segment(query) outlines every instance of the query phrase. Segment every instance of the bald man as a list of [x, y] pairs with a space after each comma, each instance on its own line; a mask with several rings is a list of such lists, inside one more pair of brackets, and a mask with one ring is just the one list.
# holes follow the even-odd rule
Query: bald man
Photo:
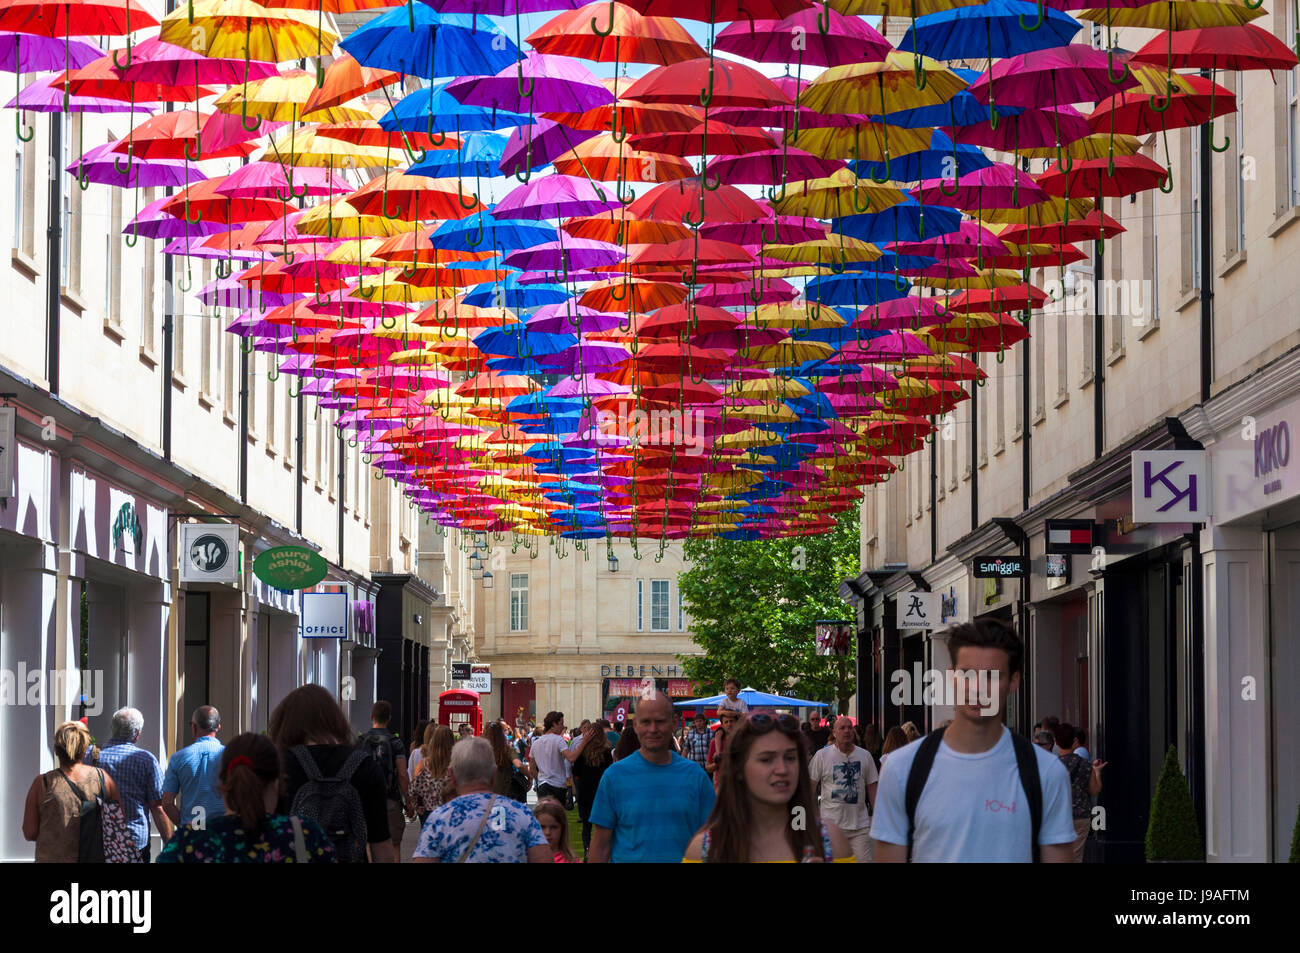
[[809, 770], [813, 785], [820, 790], [820, 808], [822, 816], [836, 824], [847, 837], [856, 861], [860, 863], [871, 862], [873, 853], [870, 831], [879, 778], [874, 759], [865, 749], [856, 746], [853, 720], [846, 716], [839, 716], [833, 723], [832, 744], [818, 750], [810, 761]]
[[692, 837], [707, 820], [715, 800], [713, 786], [700, 765], [677, 754], [673, 749], [673, 705], [665, 694], [652, 690], [636, 702], [634, 725], [641, 748], [610, 766], [602, 777], [590, 815], [593, 828], [590, 862], [651, 863], [679, 863]]

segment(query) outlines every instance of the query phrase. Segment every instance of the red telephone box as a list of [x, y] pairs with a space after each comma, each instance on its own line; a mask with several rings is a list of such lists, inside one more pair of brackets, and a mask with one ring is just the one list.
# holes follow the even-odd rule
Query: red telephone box
[[479, 693], [470, 690], [455, 689], [442, 692], [439, 697], [438, 724], [450, 727], [454, 734], [459, 735], [460, 724], [469, 724], [475, 736], [482, 735], [483, 719]]

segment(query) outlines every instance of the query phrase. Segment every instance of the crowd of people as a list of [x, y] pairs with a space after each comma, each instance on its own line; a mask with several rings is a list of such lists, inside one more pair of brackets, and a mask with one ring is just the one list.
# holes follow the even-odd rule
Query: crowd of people
[[[1091, 759], [1083, 730], [1049, 717], [1036, 726], [1031, 743], [977, 705], [957, 706], [953, 718], [924, 735], [911, 721], [882, 732], [847, 716], [807, 721], [747, 708], [736, 680], [727, 680], [714, 727], [702, 712], [681, 726], [669, 697], [653, 692], [638, 700], [631, 721], [585, 720], [571, 731], [561, 711], [548, 712], [539, 725], [490, 721], [478, 736], [471, 725], [418, 724], [411, 747], [391, 728], [392, 706], [381, 700], [372, 707], [370, 728], [358, 736], [330, 692], [311, 684], [291, 691], [272, 712], [266, 734], [244, 733], [222, 744], [218, 710], [202, 705], [191, 718], [193, 741], [162, 765], [138, 742], [144, 724], [139, 711], [125, 707], [112, 715], [112, 738], [96, 752], [83, 722], [66, 722], [54, 734], [57, 768], [33, 779], [22, 824], [39, 862], [150, 861], [150, 822], [164, 842], [155, 862], [399, 862], [408, 823], [418, 821], [414, 862], [577, 862], [569, 834], [570, 812], [576, 810], [584, 862], [1081, 861], [1105, 762]], [[1019, 683], [1023, 648], [1014, 631], [999, 622], [956, 625], [948, 638], [955, 668], [998, 670], [1002, 703]]]

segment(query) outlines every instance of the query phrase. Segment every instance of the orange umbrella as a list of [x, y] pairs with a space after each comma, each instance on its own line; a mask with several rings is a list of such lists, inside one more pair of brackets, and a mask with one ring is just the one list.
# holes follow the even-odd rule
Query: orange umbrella
[[277, 199], [266, 197], [244, 197], [232, 198], [215, 190], [224, 180], [224, 176], [192, 184], [178, 193], [160, 209], [164, 212], [177, 217], [187, 217], [192, 222], [203, 220], [224, 224], [245, 223], [255, 221], [263, 222], [285, 217], [299, 210]]
[[685, 216], [698, 212], [703, 220], [714, 222], [745, 222], [769, 218], [769, 213], [738, 188], [724, 184], [713, 190], [704, 187], [699, 179], [687, 179], [658, 186], [645, 193], [627, 207], [628, 217], [665, 222], [682, 222]]
[[597, 181], [617, 181], [668, 182], [693, 176], [696, 172], [685, 159], [668, 153], [638, 150], [625, 143], [619, 143], [612, 134], [606, 133], [586, 140], [552, 161], [558, 174], [575, 176], [586, 175]]
[[625, 242], [639, 244], [673, 241], [691, 237], [692, 233], [679, 219], [655, 220], [641, 220], [624, 208], [591, 216], [571, 218], [563, 222], [561, 226], [566, 233], [576, 238], [583, 238], [620, 244]]
[[486, 208], [475, 195], [467, 206], [464, 202], [463, 181], [458, 179], [434, 179], [426, 176], [410, 175], [397, 171], [387, 171], [368, 182], [343, 200], [361, 214], [413, 221], [437, 219], [460, 219]]
[[[390, 71], [361, 66], [351, 55], [344, 53], [324, 70], [322, 82], [308, 97], [303, 107], [303, 116], [309, 115], [315, 110], [343, 104], [368, 92], [400, 81], [400, 75]], [[302, 7], [306, 9], [315, 9], [314, 5]], [[373, 4], [381, 7], [387, 2]], [[277, 5], [273, 1], [266, 6]], [[324, 4], [318, 1], [319, 6], [323, 8]]]
[[371, 257], [389, 262], [411, 264], [442, 264], [460, 261], [479, 261], [496, 257], [496, 253], [491, 251], [477, 252], [440, 249], [432, 246], [430, 239], [436, 226], [412, 232], [403, 233], [387, 238], [372, 252]]
[[216, 92], [206, 87], [193, 85], [177, 85], [149, 82], [137, 82], [125, 80], [115, 68], [112, 54], [100, 58], [82, 68], [63, 75], [50, 83], [51, 88], [61, 89], [66, 88], [71, 95], [89, 96], [126, 102], [193, 102]]
[[579, 9], [562, 12], [528, 37], [527, 42], [540, 53], [560, 55], [601, 62], [627, 62], [664, 65], [705, 57], [706, 53], [677, 21], [668, 17], [644, 16], [630, 6], [598, 0]]
[[139, 160], [162, 159], [188, 159], [192, 161], [226, 157], [241, 157], [249, 155], [258, 147], [256, 142], [242, 142], [214, 151], [203, 151], [198, 129], [210, 114], [185, 110], [155, 115], [130, 131], [126, 137], [118, 142], [112, 151], [132, 155]]
[[668, 305], [681, 303], [687, 299], [688, 291], [683, 285], [669, 282], [656, 282], [629, 277], [594, 283], [579, 298], [579, 304], [607, 313], [626, 312], [646, 313]]

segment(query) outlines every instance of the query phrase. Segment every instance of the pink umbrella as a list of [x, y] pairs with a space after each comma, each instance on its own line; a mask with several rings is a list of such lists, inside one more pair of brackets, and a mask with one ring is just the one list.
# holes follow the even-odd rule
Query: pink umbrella
[[238, 59], [211, 58], [187, 48], [164, 42], [154, 36], [131, 45], [125, 59], [118, 61], [127, 64], [125, 68], [116, 70], [123, 80], [134, 82], [149, 82], [172, 86], [217, 84], [230, 85], [249, 82], [277, 74], [276, 64]]
[[828, 226], [814, 219], [801, 217], [776, 216], [767, 209], [768, 217], [756, 221], [735, 223], [706, 221], [699, 229], [700, 238], [727, 241], [749, 248], [755, 248], [762, 244], [792, 244], [823, 239], [827, 236]]
[[898, 383], [894, 376], [880, 367], [864, 366], [860, 371], [853, 374], [831, 378], [823, 378], [818, 385], [818, 390], [826, 394], [836, 394], [863, 395], [897, 389]]
[[945, 190], [949, 180], [939, 179], [926, 179], [909, 191], [923, 204], [947, 206], [964, 210], [1023, 208], [1047, 199], [1047, 194], [1032, 177], [1008, 163], [995, 163], [962, 175], [951, 192]]
[[956, 127], [947, 127], [941, 130], [957, 143], [982, 146], [1006, 152], [1012, 152], [1019, 148], [1043, 147], [1057, 144], [1066, 145], [1092, 134], [1092, 130], [1084, 116], [1072, 106], [1061, 105], [1042, 109], [1027, 109], [1020, 114], [1000, 116], [996, 130], [992, 128], [987, 120], [975, 125]]
[[[882, 61], [893, 48], [886, 38], [858, 17], [849, 17], [823, 7], [805, 9], [779, 20], [738, 20], [717, 34], [713, 47], [759, 62], [788, 64], [797, 58], [798, 65], [830, 67], [853, 63]], [[824, 32], [821, 28], [823, 10], [829, 14], [828, 27]], [[802, 43], [792, 44], [791, 39], [798, 35]]]
[[930, 325], [945, 323], [949, 316], [940, 299], [909, 296], [901, 298], [888, 300], [865, 308], [851, 324], [854, 329], [883, 330], [916, 329]]
[[[217, 193], [233, 197], [276, 197], [286, 201], [290, 196], [291, 186], [287, 169], [276, 162], [260, 161], [241, 167], [226, 177], [216, 189]], [[293, 168], [293, 197], [338, 194], [345, 194], [352, 191], [352, 186], [345, 180], [324, 168], [308, 167]]]
[[545, 367], [560, 370], [570, 374], [580, 374], [607, 370], [622, 365], [632, 357], [622, 345], [609, 342], [585, 340], [577, 344], [556, 353], [536, 357], [537, 363]]
[[611, 329], [626, 320], [625, 315], [605, 313], [579, 304], [571, 300], [542, 306], [525, 322], [529, 330], [543, 333], [564, 334], [599, 332]]
[[955, 258], [946, 261], [942, 261], [920, 268], [911, 268], [901, 267], [896, 270], [898, 274], [906, 277], [929, 278], [941, 278], [945, 279], [974, 277], [979, 274], [975, 267], [963, 259]]
[[580, 113], [613, 103], [616, 97], [591, 72], [569, 57], [529, 52], [520, 63], [510, 65], [492, 77], [470, 76], [454, 81], [444, 88], [447, 93], [463, 104], [524, 114], [555, 112]]
[[215, 110], [206, 119], [200, 129], [199, 137], [205, 152], [220, 151], [238, 144], [259, 138], [286, 124], [263, 119], [250, 130], [243, 125], [240, 116]]
[[717, 285], [706, 286], [700, 289], [695, 298], [698, 304], [722, 307], [738, 307], [751, 306], [756, 303], [790, 302], [798, 296], [797, 290], [783, 279], [751, 276], [739, 285], [721, 287]]
[[[917, 241], [907, 241], [888, 244], [883, 248], [901, 255], [917, 255], [943, 258], [947, 257], [972, 258], [982, 255], [990, 257], [1007, 253], [1005, 244], [986, 228], [973, 221], [963, 221], [956, 231]], [[883, 304], [893, 304], [910, 299], [897, 299]]]
[[619, 384], [590, 375], [584, 375], [579, 377], [567, 377], [549, 389], [548, 394], [555, 397], [589, 397], [631, 394], [631, 387]]
[[824, 159], [798, 149], [788, 147], [732, 156], [721, 156], [709, 162], [705, 171], [715, 178], [734, 184], [778, 185], [784, 182], [794, 182], [828, 176], [847, 166], [843, 160]]
[[835, 355], [827, 360], [829, 364], [851, 364], [897, 360], [930, 355], [932, 351], [913, 334], [905, 331], [898, 331], [864, 342], [854, 342], [847, 344]]
[[515, 188], [491, 210], [497, 220], [520, 219], [554, 219], [590, 215], [622, 207], [612, 194], [600, 189], [587, 179], [555, 174], [542, 177]]
[[528, 271], [543, 270], [588, 270], [595, 267], [616, 264], [624, 259], [624, 253], [621, 246], [603, 241], [570, 237], [562, 241], [550, 242], [511, 252], [502, 260], [505, 265]]
[[1136, 78], [1127, 69], [1118, 83], [1112, 82], [1111, 73], [1116, 67], [1104, 51], [1082, 44], [1069, 45], [1034, 51], [995, 61], [991, 72], [984, 72], [966, 90], [981, 102], [987, 103], [991, 93], [998, 104], [1036, 108], [1044, 104], [1053, 105], [1100, 101], [1137, 84]]

